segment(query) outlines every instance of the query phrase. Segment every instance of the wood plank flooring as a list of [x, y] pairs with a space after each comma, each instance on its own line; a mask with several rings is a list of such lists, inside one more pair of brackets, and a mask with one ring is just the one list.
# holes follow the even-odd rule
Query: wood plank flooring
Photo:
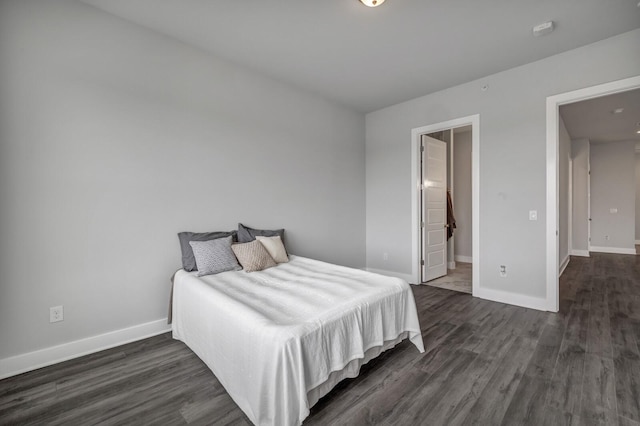
[[[591, 258], [573, 258], [561, 279], [560, 313], [552, 314], [477, 299], [465, 294], [427, 286], [412, 286], [416, 298], [427, 353], [421, 354], [409, 343], [404, 342], [363, 367], [358, 378], [343, 381], [314, 407], [304, 425], [566, 425], [611, 425], [640, 426], [640, 256], [593, 254]], [[0, 425], [184, 425], [251, 424], [207, 367], [183, 344], [165, 334], [0, 381]]]

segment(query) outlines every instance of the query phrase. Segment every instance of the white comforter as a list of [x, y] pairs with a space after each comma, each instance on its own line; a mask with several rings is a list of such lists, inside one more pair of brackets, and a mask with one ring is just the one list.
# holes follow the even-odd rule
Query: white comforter
[[352, 360], [363, 358], [365, 351], [395, 339], [405, 332], [420, 352], [424, 351], [414, 298], [408, 284], [402, 280], [291, 255], [291, 261], [260, 272], [231, 271], [212, 276], [198, 277], [181, 269], [175, 276], [173, 298], [173, 337], [183, 341], [206, 363], [241, 409], [256, 425], [298, 425], [309, 415], [308, 392], [326, 381], [331, 372], [341, 370]]

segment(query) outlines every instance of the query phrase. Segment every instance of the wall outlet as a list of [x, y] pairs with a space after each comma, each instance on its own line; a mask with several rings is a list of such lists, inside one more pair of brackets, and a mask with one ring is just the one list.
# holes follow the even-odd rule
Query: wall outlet
[[538, 218], [537, 210], [530, 210], [529, 213], [529, 220], [532, 221], [536, 221]]
[[605, 240], [609, 241], [610, 240], [610, 236], [609, 235], [605, 235]]
[[500, 265], [499, 270], [500, 277], [506, 277], [507, 275], [506, 266], [504, 265]]
[[388, 261], [389, 257], [387, 252], [386, 252], [384, 253], [383, 254], [383, 259], [384, 261]]
[[63, 313], [63, 306], [56, 306], [54, 307], [50, 307], [50, 323], [59, 322], [59, 321], [63, 321], [64, 318]]

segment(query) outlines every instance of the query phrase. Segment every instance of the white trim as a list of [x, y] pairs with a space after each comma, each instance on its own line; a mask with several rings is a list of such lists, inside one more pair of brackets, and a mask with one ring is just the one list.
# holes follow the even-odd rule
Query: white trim
[[573, 256], [586, 257], [590, 257], [590, 254], [588, 250], [583, 250], [573, 249], [570, 254]]
[[591, 142], [587, 139], [587, 172], [588, 170], [587, 177], [587, 238], [588, 236], [587, 243], [587, 250], [589, 250], [591, 246], [591, 182], [590, 165], [590, 161], [591, 155], [590, 150]]
[[630, 254], [635, 255], [636, 253], [636, 249], [634, 248], [625, 248], [609, 247], [605, 247], [591, 246], [590, 251], [595, 252], [605, 253], [622, 254]]
[[497, 302], [509, 304], [537, 310], [546, 311], [547, 309], [547, 303], [546, 299], [508, 292], [480, 287], [477, 292], [477, 297]]
[[546, 124], [547, 130], [546, 165], [547, 173], [546, 192], [547, 196], [546, 205], [546, 251], [547, 255], [546, 288], [546, 299], [547, 305], [546, 310], [553, 312], [559, 311], [559, 296], [558, 291], [559, 287], [558, 272], [559, 268], [558, 261], [559, 242], [558, 235], [558, 178], [559, 122], [559, 105], [549, 96], [546, 102]]
[[568, 252], [567, 257], [569, 256], [573, 248], [573, 222], [572, 218], [573, 214], [573, 160], [571, 157], [571, 141], [569, 141], [569, 157], [568, 192], [568, 219], [567, 223], [568, 228], [567, 243]]
[[635, 240], [635, 245], [640, 245], [640, 240]]
[[455, 261], [449, 261], [448, 264], [448, 269], [452, 270], [455, 269], [456, 269], [456, 265]]
[[557, 275], [561, 276], [569, 264], [570, 260], [570, 256], [568, 253], [567, 255], [563, 261], [560, 266], [559, 274]]
[[412, 214], [411, 228], [412, 240], [412, 267], [411, 282], [420, 283], [420, 267], [419, 263], [420, 247], [419, 231], [420, 227], [420, 213], [419, 192], [421, 181], [419, 162], [420, 158], [420, 139], [421, 135], [468, 125], [472, 125], [472, 263], [472, 293], [475, 297], [480, 285], [479, 256], [480, 238], [479, 213], [480, 157], [479, 153], [480, 133], [480, 114], [474, 115], [412, 129], [411, 134], [411, 208]]
[[559, 109], [560, 105], [571, 103], [640, 88], [640, 76], [629, 78], [547, 97], [546, 102], [546, 173], [547, 178], [546, 199], [546, 296], [547, 310], [557, 312], [559, 308], [558, 251], [558, 185]]
[[369, 267], [365, 268], [366, 271], [387, 276], [399, 278], [404, 280], [410, 283], [416, 284], [420, 284], [418, 281], [414, 281], [412, 275], [398, 272], [378, 269], [372, 268], [367, 268]]
[[469, 256], [457, 255], [455, 255], [455, 261], [465, 263], [473, 263], [473, 258]]
[[167, 324], [167, 318], [158, 320], [86, 338], [3, 359], [0, 360], [0, 379], [9, 377], [54, 364], [83, 356], [128, 343], [161, 334], [171, 330], [171, 326]]

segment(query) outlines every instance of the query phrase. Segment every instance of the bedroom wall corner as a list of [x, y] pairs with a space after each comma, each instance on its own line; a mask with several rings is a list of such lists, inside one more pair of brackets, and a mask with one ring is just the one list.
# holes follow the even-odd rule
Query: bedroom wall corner
[[[236, 229], [238, 221], [260, 229], [285, 228], [289, 252], [352, 267], [365, 267], [365, 115], [229, 62], [75, 0], [0, 1], [0, 235], [0, 270], [4, 273], [0, 285], [0, 360], [7, 362], [34, 353], [54, 355], [54, 348], [107, 335], [129, 340], [131, 333], [121, 333], [167, 316], [171, 274], [181, 265], [177, 233]], [[64, 305], [64, 321], [49, 324], [49, 306]]]

